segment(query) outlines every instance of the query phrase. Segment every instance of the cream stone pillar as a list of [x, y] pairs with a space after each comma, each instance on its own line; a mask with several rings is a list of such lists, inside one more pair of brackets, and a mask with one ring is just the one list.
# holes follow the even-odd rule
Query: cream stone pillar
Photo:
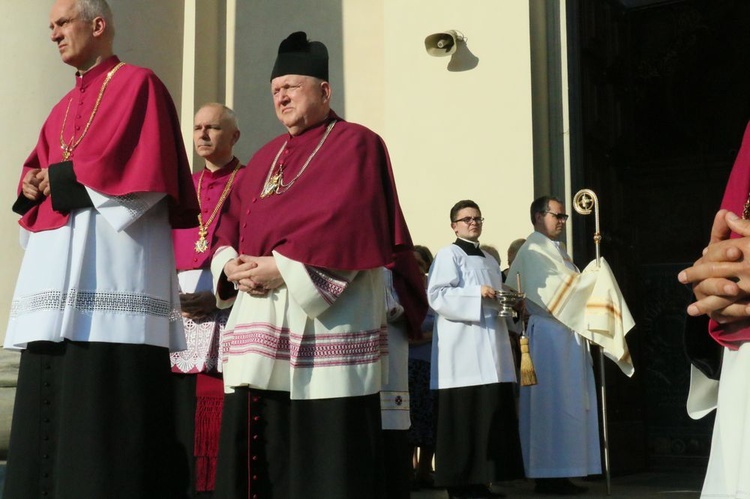
[[[225, 63], [234, 39], [233, 35], [234, 1], [200, 0], [184, 0], [184, 15], [182, 85], [183, 101], [180, 110], [182, 124], [183, 136], [194, 171], [203, 168], [203, 161], [195, 153], [192, 142], [192, 130], [194, 114], [200, 106], [208, 102], [217, 102], [233, 107], [231, 92], [231, 85], [227, 85], [227, 76], [232, 74]], [[229, 37], [227, 25], [232, 31]], [[243, 124], [240, 119], [241, 130]]]

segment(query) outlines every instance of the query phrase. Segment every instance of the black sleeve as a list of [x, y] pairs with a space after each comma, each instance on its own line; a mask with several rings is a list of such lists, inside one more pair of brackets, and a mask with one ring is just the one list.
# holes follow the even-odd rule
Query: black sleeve
[[24, 215], [34, 206], [38, 204], [42, 200], [36, 201], [30, 200], [21, 193], [16, 200], [12, 206], [12, 211], [20, 215]]
[[684, 343], [685, 351], [691, 363], [710, 379], [719, 380], [721, 369], [724, 348], [720, 345], [710, 336], [708, 331], [709, 323], [709, 318], [705, 315], [695, 317], [687, 316], [685, 324], [684, 335]]
[[217, 293], [219, 297], [223, 300], [228, 300], [237, 295], [238, 291], [234, 288], [234, 284], [228, 281], [226, 274], [222, 271], [217, 284]]
[[52, 206], [55, 211], [62, 212], [69, 212], [75, 209], [88, 208], [93, 206], [91, 199], [84, 185], [78, 182], [73, 167], [72, 161], [65, 161], [60, 163], [56, 163], [49, 166], [49, 178]]

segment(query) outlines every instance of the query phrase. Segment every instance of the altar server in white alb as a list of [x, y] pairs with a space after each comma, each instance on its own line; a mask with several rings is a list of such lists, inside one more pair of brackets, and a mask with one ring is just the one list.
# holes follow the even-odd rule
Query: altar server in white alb
[[523, 477], [523, 472], [513, 391], [516, 376], [506, 320], [499, 318], [495, 291], [503, 287], [500, 268], [494, 259], [478, 247], [484, 220], [477, 204], [470, 200], [463, 200], [455, 204], [450, 213], [451, 227], [457, 237], [454, 243], [438, 252], [429, 273], [428, 300], [437, 315], [433, 337], [431, 369], [431, 388], [438, 390], [438, 424], [436, 450], [436, 472], [435, 483], [446, 487], [451, 498], [490, 497], [486, 484]]
[[515, 282], [516, 274], [520, 275], [521, 288], [527, 295], [540, 296], [536, 302], [528, 301], [530, 316], [527, 334], [538, 381], [537, 385], [521, 387], [519, 413], [521, 438], [526, 476], [535, 479], [537, 493], [574, 494], [584, 493], [587, 489], [572, 482], [569, 478], [601, 473], [601, 466], [597, 402], [591, 355], [586, 339], [559, 321], [547, 311], [556, 307], [544, 292], [572, 286], [579, 272], [560, 241], [556, 240], [562, 233], [568, 217], [562, 202], [558, 198], [545, 196], [537, 199], [531, 204], [530, 213], [534, 229], [520, 249], [508, 272], [510, 287]]

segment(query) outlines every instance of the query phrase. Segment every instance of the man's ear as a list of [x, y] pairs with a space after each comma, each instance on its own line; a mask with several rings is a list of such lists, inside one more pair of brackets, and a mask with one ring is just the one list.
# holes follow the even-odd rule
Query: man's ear
[[321, 90], [324, 103], [325, 102], [329, 100], [330, 100], [332, 91], [329, 82], [325, 81], [321, 81]]
[[100, 16], [95, 18], [91, 21], [93, 28], [93, 36], [98, 37], [103, 36], [106, 29], [106, 20]]

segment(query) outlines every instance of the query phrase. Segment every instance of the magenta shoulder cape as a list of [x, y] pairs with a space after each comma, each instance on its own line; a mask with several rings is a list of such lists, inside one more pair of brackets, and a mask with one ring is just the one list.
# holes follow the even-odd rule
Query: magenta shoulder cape
[[[69, 158], [73, 163], [77, 181], [110, 197], [140, 192], [160, 192], [168, 195], [170, 204], [170, 221], [174, 227], [188, 227], [196, 225], [197, 201], [175, 107], [167, 89], [151, 70], [126, 64], [114, 74], [104, 92], [98, 109], [85, 136]], [[24, 164], [21, 180], [30, 169], [43, 168], [63, 160], [60, 142], [61, 130], [65, 142], [75, 142], [85, 128], [107, 73], [121, 61], [113, 55], [76, 80], [76, 85], [52, 110], [41, 131], [37, 145]], [[50, 199], [46, 198], [23, 215], [19, 223], [32, 232], [55, 229], [66, 224], [69, 215], [54, 211]]]
[[322, 146], [301, 176], [282, 194], [275, 194], [262, 198], [261, 193], [273, 161], [286, 141], [287, 145], [280, 158], [286, 165], [285, 184], [294, 178], [324, 134], [327, 123], [314, 127], [295, 138], [286, 134], [274, 139], [259, 150], [248, 163], [244, 177], [230, 195], [228, 208], [217, 229], [215, 247], [232, 246], [242, 254], [268, 257], [275, 250], [287, 257], [308, 265], [332, 269], [357, 270], [371, 269], [387, 265], [393, 261], [395, 252], [412, 248], [412, 241], [399, 203], [387, 150], [381, 138], [367, 128], [341, 120], [332, 113], [331, 117], [339, 120]]

